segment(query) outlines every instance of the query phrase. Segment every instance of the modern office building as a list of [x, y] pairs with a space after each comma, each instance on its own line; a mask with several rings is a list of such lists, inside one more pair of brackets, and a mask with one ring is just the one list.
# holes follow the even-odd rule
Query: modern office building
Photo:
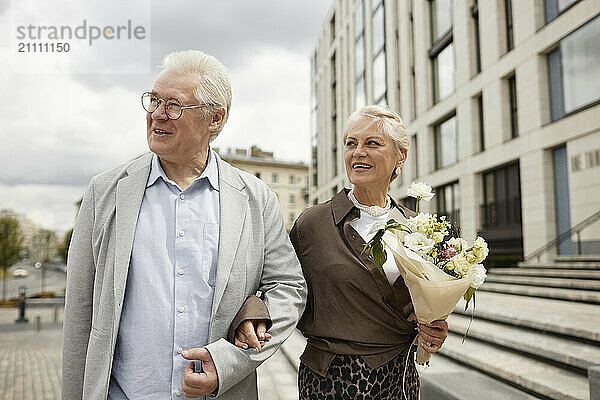
[[304, 163], [279, 160], [274, 158], [272, 152], [264, 152], [256, 146], [252, 146], [249, 152], [245, 149], [229, 149], [225, 151], [215, 148], [221, 158], [238, 168], [254, 175], [263, 180], [277, 196], [288, 233], [299, 214], [307, 208], [308, 200], [308, 166]]
[[319, 35], [312, 60], [312, 156], [309, 187], [311, 204], [325, 201], [344, 186], [349, 187], [344, 168], [342, 139], [345, 119], [357, 108], [366, 104], [386, 104], [401, 115], [410, 131], [410, 147], [403, 173], [391, 186], [391, 195], [398, 200], [410, 204], [405, 194], [408, 184], [415, 180], [422, 180], [435, 188], [436, 195], [429, 205], [429, 210], [447, 215], [459, 225], [463, 236], [472, 240], [479, 234], [487, 239], [495, 259], [518, 259], [531, 254], [563, 233], [571, 237], [542, 256], [600, 253], [600, 52], [600, 0], [335, 0]]

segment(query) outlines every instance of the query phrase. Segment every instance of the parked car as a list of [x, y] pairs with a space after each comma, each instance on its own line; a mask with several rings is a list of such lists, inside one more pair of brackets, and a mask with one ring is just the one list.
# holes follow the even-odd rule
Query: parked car
[[13, 276], [16, 277], [24, 277], [28, 276], [28, 271], [22, 268], [18, 268], [13, 271]]

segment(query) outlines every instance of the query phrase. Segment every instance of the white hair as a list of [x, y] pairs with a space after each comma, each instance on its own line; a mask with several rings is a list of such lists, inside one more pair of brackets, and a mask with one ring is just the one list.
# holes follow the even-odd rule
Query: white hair
[[[369, 123], [361, 129], [374, 129], [385, 136], [389, 137], [393, 142], [397, 154], [404, 160], [409, 147], [409, 143], [408, 130], [400, 116], [395, 112], [391, 110], [388, 106], [376, 105], [369, 105], [356, 110], [347, 119], [343, 138], [345, 142], [349, 133], [354, 130], [359, 122], [363, 122], [364, 119], [368, 119]], [[397, 175], [394, 169], [391, 180], [395, 179]]]
[[223, 128], [228, 118], [231, 105], [232, 97], [231, 82], [228, 73], [227, 68], [215, 57], [198, 50], [189, 50], [171, 52], [164, 57], [160, 66], [163, 72], [173, 72], [183, 74], [189, 74], [191, 78], [197, 84], [193, 94], [199, 102], [207, 106], [206, 108], [202, 108], [205, 118], [211, 118], [218, 110], [224, 110], [225, 114], [223, 120], [217, 129], [212, 132], [210, 140], [214, 140], [219, 134]]

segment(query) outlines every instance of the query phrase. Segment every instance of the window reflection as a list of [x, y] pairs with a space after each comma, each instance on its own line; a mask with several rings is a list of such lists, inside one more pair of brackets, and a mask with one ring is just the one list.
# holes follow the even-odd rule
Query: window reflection
[[453, 44], [451, 43], [440, 52], [434, 60], [435, 86], [435, 93], [436, 101], [444, 98], [453, 92], [455, 88], [455, 75], [454, 52]]

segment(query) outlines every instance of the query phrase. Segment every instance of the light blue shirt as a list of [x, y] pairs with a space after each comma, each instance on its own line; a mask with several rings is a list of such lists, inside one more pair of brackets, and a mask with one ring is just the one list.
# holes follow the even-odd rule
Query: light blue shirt
[[157, 399], [177, 399], [184, 398], [181, 388], [181, 380], [187, 361], [180, 355], [181, 349], [207, 346], [217, 266], [220, 212], [218, 170], [215, 156], [211, 149], [206, 169], [190, 186], [183, 190], [166, 176], [156, 154], [153, 158], [136, 228], [112, 370], [108, 398], [112, 400]]

